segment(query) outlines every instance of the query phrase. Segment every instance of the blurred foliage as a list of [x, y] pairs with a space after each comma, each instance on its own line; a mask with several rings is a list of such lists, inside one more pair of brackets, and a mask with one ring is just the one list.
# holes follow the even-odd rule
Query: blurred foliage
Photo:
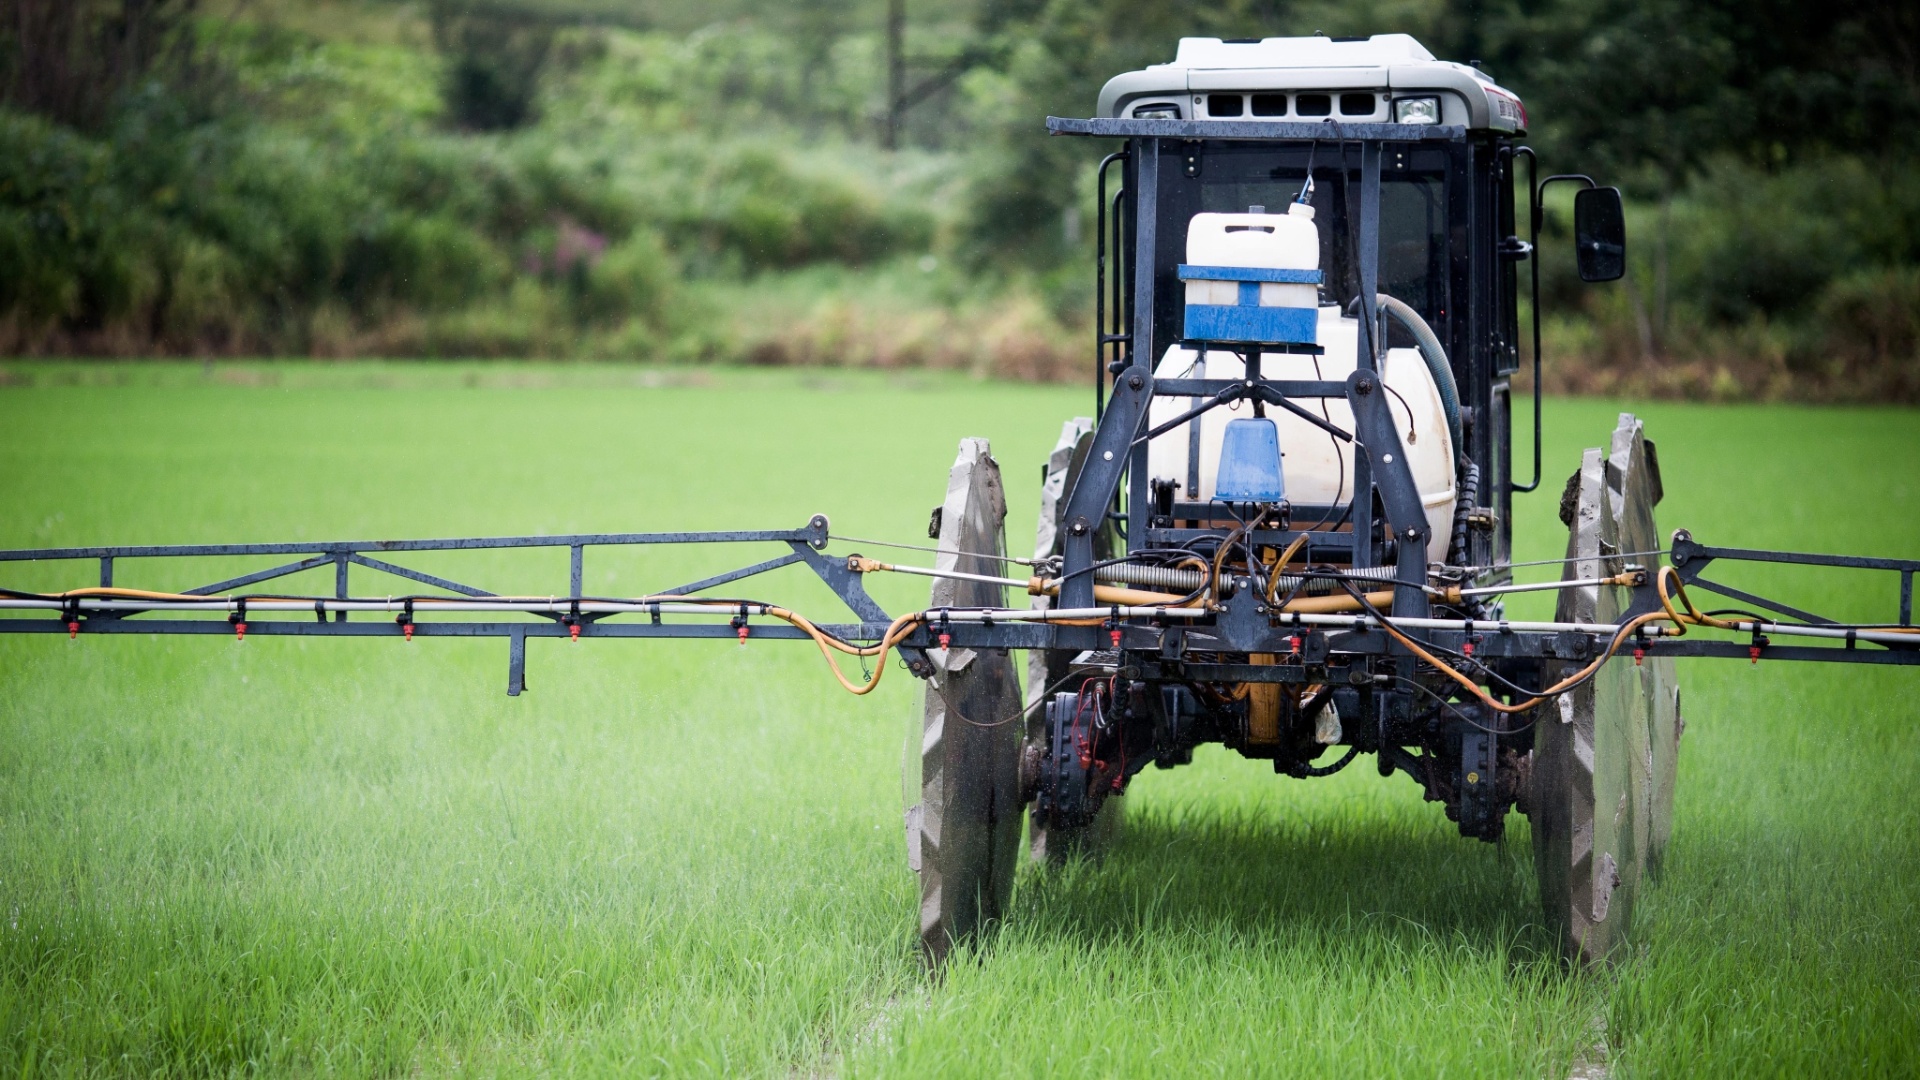
[[444, 66], [444, 96], [449, 119], [459, 126], [479, 131], [504, 130], [518, 127], [534, 118], [534, 103], [556, 29], [552, 22], [513, 11], [504, 11], [459, 0], [435, 0], [431, 7], [435, 43], [447, 60]]
[[174, 94], [191, 97], [208, 70], [200, 62], [193, 27], [196, 0], [5, 0], [0, 5], [0, 101], [11, 107], [44, 115], [76, 128], [97, 129], [109, 122], [116, 100], [151, 74], [164, 73]]
[[1099, 146], [1044, 135], [1044, 115], [1086, 113], [1107, 77], [1170, 57], [1179, 36], [1411, 32], [1439, 56], [1480, 62], [1526, 100], [1548, 171], [1587, 171], [1629, 192], [1631, 274], [1619, 288], [1580, 288], [1564, 253], [1565, 208], [1550, 213], [1543, 270], [1558, 386], [1685, 393], [1917, 397], [1915, 326], [1919, 323], [1920, 8], [1881, 3], [1697, 0], [1220, 0], [1200, 8], [1125, 0], [968, 0], [907, 3], [900, 151], [878, 149], [890, 104], [883, 0], [31, 0], [0, 0], [0, 346], [10, 351], [574, 354], [952, 363], [1045, 377], [1083, 368]]
[[[875, 171], [880, 154], [858, 143], [808, 149], [791, 129], [796, 78], [774, 31], [743, 23], [689, 36], [542, 21], [550, 61], [518, 117], [471, 112], [499, 99], [460, 94], [461, 47], [432, 49], [398, 35], [336, 41], [255, 18], [208, 18], [193, 26], [196, 50], [226, 74], [215, 93], [180, 93], [173, 72], [157, 61], [101, 96], [96, 124], [21, 106], [0, 110], [0, 336], [10, 351], [169, 352], [611, 353], [645, 357], [667, 347], [707, 356], [735, 349], [687, 292], [687, 276], [741, 277], [827, 261], [858, 267], [929, 249], [936, 228], [910, 155]], [[839, 92], [850, 123], [864, 118], [856, 97], [818, 70], [809, 83], [825, 99]], [[472, 29], [511, 13], [470, 5], [446, 17]], [[427, 11], [428, 43], [449, 40], [438, 11]]]

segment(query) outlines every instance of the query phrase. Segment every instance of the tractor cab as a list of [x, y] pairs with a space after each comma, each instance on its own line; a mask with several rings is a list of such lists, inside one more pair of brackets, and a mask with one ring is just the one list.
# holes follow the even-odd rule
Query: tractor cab
[[[1142, 421], [1148, 439], [1128, 440], [1102, 549], [1167, 550], [1232, 528], [1267, 506], [1262, 526], [1305, 542], [1302, 558], [1364, 568], [1407, 565], [1409, 581], [1424, 580], [1427, 565], [1498, 566], [1510, 558], [1510, 495], [1538, 486], [1537, 462], [1526, 484], [1513, 483], [1510, 378], [1520, 364], [1517, 271], [1534, 246], [1519, 238], [1515, 217], [1516, 158], [1529, 159], [1529, 206], [1537, 204], [1521, 100], [1473, 66], [1437, 60], [1409, 35], [1364, 38], [1182, 39], [1173, 62], [1118, 75], [1103, 87], [1093, 119], [1048, 119], [1051, 132], [1126, 139], [1100, 166], [1098, 413], [1133, 371], [1157, 380]], [[1345, 391], [1353, 377], [1380, 388], [1400, 446], [1371, 456], [1350, 437], [1358, 420]], [[1272, 441], [1278, 450], [1278, 498], [1262, 503], [1218, 482], [1223, 471], [1272, 473], [1273, 461], [1251, 459], [1239, 449]], [[1236, 382], [1238, 396], [1183, 421]], [[1254, 431], [1245, 419], [1265, 419], [1272, 429]], [[1068, 581], [1078, 561], [1065, 544]]]

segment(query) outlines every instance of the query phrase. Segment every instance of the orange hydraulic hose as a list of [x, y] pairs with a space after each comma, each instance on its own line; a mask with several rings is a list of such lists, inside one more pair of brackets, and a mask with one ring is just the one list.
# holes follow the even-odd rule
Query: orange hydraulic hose
[[[1269, 609], [1273, 614], [1336, 614], [1361, 610], [1364, 606], [1361, 601], [1350, 595], [1337, 594], [1323, 597], [1303, 597], [1297, 598], [1280, 607]], [[1378, 607], [1392, 604], [1395, 590], [1387, 589], [1364, 594], [1366, 603]]]
[[1205, 559], [1189, 555], [1176, 564], [1177, 568], [1195, 567], [1202, 573], [1202, 587], [1192, 599], [1177, 606], [1185, 607], [1205, 606], [1211, 596], [1216, 595], [1216, 582], [1209, 574], [1209, 565]]
[[[1216, 586], [1221, 579], [1221, 573], [1226, 555], [1234, 543], [1243, 533], [1250, 536], [1256, 530], [1269, 511], [1263, 508], [1251, 521], [1236, 527], [1218, 547], [1211, 565], [1211, 573], [1208, 579], [1209, 586]], [[1217, 587], [1208, 589], [1207, 604], [1208, 609], [1218, 610]]]
[[1270, 606], [1275, 601], [1279, 579], [1286, 571], [1295, 556], [1308, 540], [1308, 534], [1304, 532], [1295, 539], [1283, 552], [1270, 571], [1266, 599]]
[[49, 599], [101, 598], [106, 599], [143, 599], [193, 602], [218, 600], [224, 597], [190, 594], [173, 593], [111, 587], [87, 587], [48, 595]]
[[[1096, 584], [1093, 591], [1096, 603], [1138, 606], [1177, 605], [1185, 598], [1176, 595], [1115, 585]], [[1061, 580], [1034, 576], [1026, 583], [1029, 595], [1057, 597], [1061, 586]]]
[[[1117, 604], [1129, 606], [1170, 606], [1179, 604], [1184, 598], [1178, 595], [1118, 586], [1096, 584], [1093, 590], [1096, 604]], [[1057, 596], [1059, 586], [1055, 585], [1047, 592]]]
[[1674, 623], [1677, 636], [1685, 633], [1685, 624], [1694, 623], [1730, 629], [1732, 625], [1700, 614], [1685, 596], [1683, 583], [1679, 585], [1682, 600], [1690, 614], [1683, 615], [1674, 609], [1666, 591], [1666, 575], [1672, 575], [1678, 585], [1678, 574], [1671, 566], [1662, 568], [1655, 581], [1665, 610], [1641, 615], [1618, 629], [1606, 650], [1588, 665], [1524, 702], [1510, 705], [1497, 701], [1469, 677], [1438, 658], [1402, 633], [1387, 620], [1379, 620], [1387, 633], [1416, 655], [1461, 685], [1491, 709], [1508, 715], [1527, 711], [1581, 682], [1617, 653], [1629, 636], [1644, 625], [1664, 619]]
[[[768, 607], [764, 609], [769, 616], [783, 619], [812, 638], [827, 661], [834, 676], [847, 691], [858, 696], [866, 695], [876, 688], [886, 669], [886, 655], [914, 629], [915, 625], [925, 619], [922, 613], [907, 614], [895, 619], [878, 646], [853, 646], [827, 635], [804, 617], [782, 608]], [[836, 650], [858, 656], [878, 656], [879, 660], [869, 677], [858, 685], [846, 678], [831, 650]]]

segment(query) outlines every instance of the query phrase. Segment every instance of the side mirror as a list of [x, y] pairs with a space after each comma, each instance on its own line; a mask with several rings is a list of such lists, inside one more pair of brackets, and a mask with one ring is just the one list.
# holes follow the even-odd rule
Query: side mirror
[[1591, 187], [1577, 193], [1575, 200], [1575, 231], [1578, 274], [1584, 282], [1605, 282], [1620, 279], [1625, 273], [1625, 224], [1620, 190], [1614, 187]]

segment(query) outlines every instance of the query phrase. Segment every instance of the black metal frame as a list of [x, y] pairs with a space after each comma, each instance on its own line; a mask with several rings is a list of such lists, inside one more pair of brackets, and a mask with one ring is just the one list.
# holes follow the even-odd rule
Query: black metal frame
[[[566, 548], [569, 553], [569, 588], [555, 599], [583, 600], [585, 554], [589, 548], [700, 544], [778, 544], [789, 548], [788, 553], [656, 592], [660, 595], [693, 595], [790, 565], [803, 564], [831, 589], [859, 622], [823, 625], [828, 632], [855, 641], [882, 637], [893, 619], [865, 591], [860, 573], [850, 570], [845, 559], [822, 554], [829, 540], [828, 518], [817, 514], [803, 529], [583, 534], [442, 539], [333, 541], [301, 543], [111, 546], [0, 551], [0, 563], [97, 560], [99, 586], [114, 587], [118, 563], [129, 559], [303, 556], [297, 560], [179, 591], [180, 595], [210, 597], [330, 565], [335, 568], [333, 599], [349, 600], [349, 568], [356, 566], [468, 598], [496, 597], [492, 591], [369, 556], [384, 554], [482, 550]], [[530, 637], [683, 638], [735, 638], [738, 630], [728, 623], [708, 624], [653, 612], [645, 623], [615, 622], [589, 611], [574, 617], [534, 612], [529, 621], [414, 619], [403, 627], [390, 619], [351, 621], [348, 611], [334, 610], [331, 619], [251, 617], [247, 632], [256, 636], [387, 637], [506, 637], [510, 642], [508, 693], [516, 696], [524, 689], [525, 640]], [[145, 618], [141, 612], [91, 612], [75, 621], [56, 611], [53, 618], [25, 616], [0, 617], [0, 633], [51, 633], [232, 634], [232, 627], [220, 618]], [[807, 640], [807, 635], [792, 626], [768, 620], [753, 627], [755, 637]], [[912, 669], [925, 666], [924, 648], [908, 643], [901, 651]], [[165, 611], [167, 604], [157, 601], [149, 611]]]
[[1898, 626], [1913, 626], [1913, 591], [1915, 574], [1920, 572], [1920, 561], [1786, 552], [1756, 549], [1710, 547], [1696, 543], [1688, 532], [1681, 530], [1675, 534], [1670, 560], [1688, 587], [1709, 591], [1787, 617], [1811, 624], [1833, 624], [1837, 621], [1700, 577], [1709, 562], [1720, 560], [1820, 566], [1893, 572], [1899, 575], [1898, 602]]
[[[1156, 395], [1202, 399], [1182, 420], [1243, 395], [1286, 408], [1316, 424], [1321, 422], [1292, 399], [1345, 398], [1351, 409], [1357, 431], [1336, 433], [1355, 448], [1356, 490], [1351, 538], [1373, 537], [1375, 501], [1379, 501], [1386, 533], [1378, 544], [1347, 542], [1347, 554], [1353, 566], [1395, 565], [1400, 574], [1395, 614], [1425, 616], [1425, 545], [1430, 527], [1374, 370], [1380, 182], [1382, 148], [1388, 142], [1453, 143], [1466, 139], [1462, 127], [1048, 118], [1050, 132], [1129, 137], [1129, 149], [1102, 162], [1126, 163], [1126, 215], [1132, 231], [1127, 292], [1132, 323], [1124, 337], [1100, 323], [1100, 343], [1123, 346], [1124, 354], [1109, 363], [1102, 354], [1100, 374], [1114, 373], [1113, 395], [1101, 412], [1087, 463], [1066, 503], [1062, 607], [1093, 606], [1094, 537], [1126, 483], [1127, 508], [1147, 506], [1146, 442], [1167, 429], [1141, 433], [1150, 404]], [[1162, 163], [1164, 144], [1197, 141], [1268, 141], [1357, 143], [1360, 157], [1359, 277], [1362, 331], [1355, 374], [1345, 381], [1309, 382], [1265, 380], [1258, 375], [1258, 353], [1249, 355], [1249, 377], [1243, 385], [1214, 380], [1169, 380], [1157, 386], [1151, 368], [1164, 343], [1171, 343], [1177, 305], [1160, 302], [1159, 292], [1171, 292], [1173, 259], [1162, 248], [1161, 188], [1169, 171]], [[1128, 509], [1126, 538], [1129, 551], [1184, 539], [1190, 530], [1136, 526]], [[1104, 220], [1098, 293], [1106, 293]], [[1282, 530], [1273, 539], [1282, 545], [1301, 534]], [[1315, 542], [1339, 544], [1333, 537], [1312, 537]]]

